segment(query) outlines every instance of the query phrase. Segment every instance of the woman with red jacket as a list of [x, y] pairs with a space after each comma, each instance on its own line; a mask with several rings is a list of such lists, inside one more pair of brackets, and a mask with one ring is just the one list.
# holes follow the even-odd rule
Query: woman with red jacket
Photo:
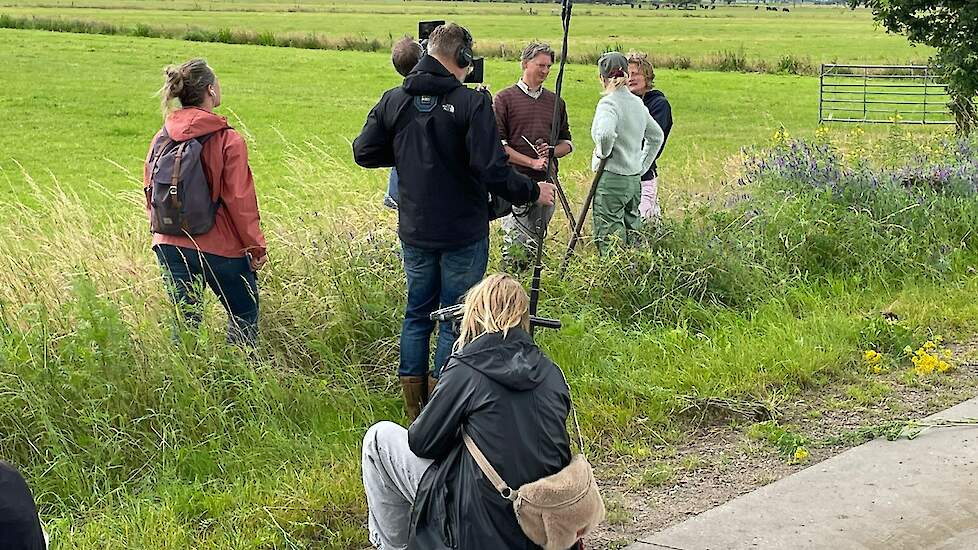
[[221, 87], [216, 75], [203, 59], [193, 59], [179, 66], [165, 67], [165, 83], [160, 92], [165, 120], [164, 127], [153, 139], [145, 165], [144, 180], [147, 212], [153, 222], [153, 177], [157, 163], [167, 149], [194, 139], [200, 145], [199, 156], [216, 210], [211, 228], [202, 234], [153, 232], [153, 247], [169, 284], [170, 295], [191, 327], [200, 322], [199, 293], [205, 284], [213, 290], [229, 314], [228, 340], [234, 344], [256, 345], [259, 305], [256, 272], [267, 262], [266, 241], [259, 225], [260, 219], [254, 182], [248, 162], [247, 147], [242, 137], [227, 125], [227, 119], [212, 112], [221, 102]]

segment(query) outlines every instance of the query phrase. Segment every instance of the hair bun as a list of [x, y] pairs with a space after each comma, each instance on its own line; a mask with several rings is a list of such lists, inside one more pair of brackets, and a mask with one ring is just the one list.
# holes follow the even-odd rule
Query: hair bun
[[182, 90], [186, 76], [179, 66], [174, 65], [170, 65], [164, 68], [164, 72], [166, 79], [166, 87], [169, 91], [172, 97], [178, 96]]

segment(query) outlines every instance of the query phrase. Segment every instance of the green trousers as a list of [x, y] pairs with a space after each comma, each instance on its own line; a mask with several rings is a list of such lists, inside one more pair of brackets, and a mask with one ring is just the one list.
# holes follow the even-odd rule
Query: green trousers
[[593, 204], [593, 214], [594, 232], [596, 244], [601, 254], [606, 254], [617, 237], [622, 244], [631, 245], [637, 241], [637, 233], [641, 226], [639, 207], [641, 199], [641, 180], [639, 175], [631, 176], [624, 176], [604, 171], [598, 184]]

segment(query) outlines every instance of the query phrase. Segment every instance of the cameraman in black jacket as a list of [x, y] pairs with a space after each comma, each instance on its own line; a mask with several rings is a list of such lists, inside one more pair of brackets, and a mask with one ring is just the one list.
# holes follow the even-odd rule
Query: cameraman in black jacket
[[408, 290], [407, 305], [401, 334], [399, 374], [405, 400], [405, 409], [410, 421], [418, 415], [450, 353], [455, 336], [447, 322], [440, 326], [434, 366], [429, 377], [429, 345], [434, 326], [428, 315], [437, 308], [451, 305], [484, 276], [488, 260], [489, 194], [499, 196], [515, 204], [553, 204], [554, 186], [545, 182], [536, 183], [512, 169], [500, 142], [489, 95], [464, 87], [462, 83], [473, 61], [472, 38], [465, 28], [451, 23], [436, 28], [429, 37], [427, 53], [399, 87], [386, 92], [371, 112], [353, 147], [356, 163], [366, 168], [395, 167], [399, 176], [399, 230]]

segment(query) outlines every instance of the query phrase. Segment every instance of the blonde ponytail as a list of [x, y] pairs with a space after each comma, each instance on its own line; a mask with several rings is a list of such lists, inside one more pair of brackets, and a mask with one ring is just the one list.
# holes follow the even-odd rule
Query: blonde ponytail
[[628, 76], [622, 76], [620, 77], [602, 77], [604, 88], [602, 95], [607, 95], [612, 93], [627, 86]]

